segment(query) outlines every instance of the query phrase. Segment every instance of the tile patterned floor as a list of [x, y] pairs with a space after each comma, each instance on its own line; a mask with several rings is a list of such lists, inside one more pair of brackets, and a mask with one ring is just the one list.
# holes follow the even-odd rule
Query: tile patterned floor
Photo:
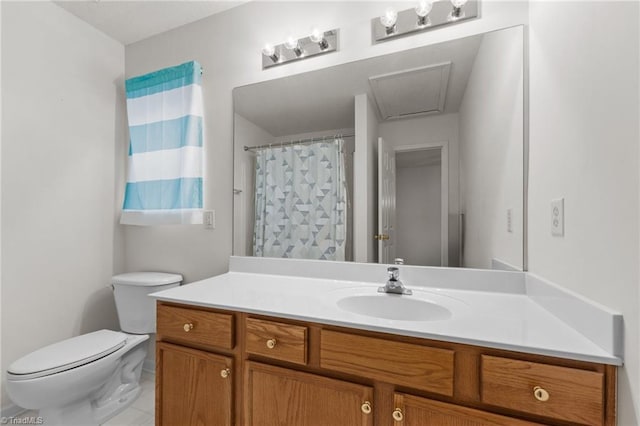
[[[143, 372], [141, 380], [142, 393], [126, 410], [114, 417], [102, 426], [153, 426], [155, 423], [154, 411], [155, 401], [155, 375]], [[37, 419], [38, 413], [34, 411], [29, 411], [17, 417], [20, 419]], [[27, 422], [17, 422], [14, 424], [30, 424]], [[46, 426], [46, 419], [43, 419], [45, 424]], [[36, 424], [34, 421], [32, 424]]]

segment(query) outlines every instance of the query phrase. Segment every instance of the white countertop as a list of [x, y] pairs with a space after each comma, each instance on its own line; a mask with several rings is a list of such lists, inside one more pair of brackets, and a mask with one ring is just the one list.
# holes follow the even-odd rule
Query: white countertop
[[[382, 283], [243, 272], [232, 271], [225, 274], [153, 294], [158, 300], [300, 320], [353, 328], [452, 342], [615, 365], [622, 365], [622, 359], [607, 351], [551, 313], [523, 292], [485, 291], [427, 286], [413, 286], [409, 283], [404, 283], [415, 292], [413, 296], [377, 294], [377, 289]], [[449, 309], [452, 314], [450, 318], [432, 321], [406, 321], [385, 319], [353, 313], [338, 307], [337, 301], [346, 296], [358, 294], [378, 295], [382, 297], [407, 297], [431, 301]]]

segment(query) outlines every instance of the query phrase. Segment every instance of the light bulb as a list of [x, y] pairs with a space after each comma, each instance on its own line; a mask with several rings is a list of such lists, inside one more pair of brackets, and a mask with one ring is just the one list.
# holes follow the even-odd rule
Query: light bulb
[[320, 49], [320, 50], [324, 51], [325, 50], [329, 47], [329, 43], [327, 41], [324, 37], [324, 33], [319, 30], [316, 28], [314, 28], [311, 33], [309, 37], [312, 42], [317, 43]]
[[465, 13], [463, 8], [467, 1], [468, 0], [450, 0], [453, 8], [447, 17], [447, 22], [454, 22], [460, 19], [465, 17]]
[[415, 12], [419, 17], [423, 18], [427, 16], [431, 11], [433, 6], [433, 1], [429, 0], [421, 0], [415, 8]]
[[274, 46], [270, 44], [265, 44], [265, 45], [262, 50], [262, 54], [270, 58], [273, 63], [279, 62], [279, 58], [278, 54], [276, 54]]
[[302, 49], [301, 49], [299, 44], [299, 40], [294, 38], [295, 37], [289, 36], [291, 37], [288, 37], [284, 44], [286, 48], [292, 50], [296, 56], [297, 57], [301, 57], [303, 53]]
[[398, 15], [396, 11], [390, 8], [385, 11], [384, 15], [381, 16], [380, 19], [381, 24], [387, 28], [392, 28], [395, 24], [397, 20]]
[[289, 37], [288, 37], [284, 44], [285, 44], [285, 47], [292, 50], [298, 47], [298, 40], [291, 36]]
[[451, 0], [451, 3], [453, 7], [457, 9], [461, 8], [466, 4], [468, 0]]
[[309, 37], [311, 41], [313, 41], [315, 43], [321, 43], [324, 38], [324, 34], [319, 30], [316, 28], [314, 28], [311, 33]]
[[270, 44], [265, 44], [262, 50], [262, 53], [266, 56], [270, 57], [274, 55], [275, 53], [275, 48]]

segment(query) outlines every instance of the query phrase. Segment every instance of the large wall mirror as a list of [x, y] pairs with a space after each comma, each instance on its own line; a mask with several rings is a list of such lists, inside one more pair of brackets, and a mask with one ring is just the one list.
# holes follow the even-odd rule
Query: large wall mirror
[[234, 255], [392, 263], [399, 258], [411, 265], [462, 267], [523, 270], [525, 264], [524, 195], [525, 180], [524, 117], [524, 27], [518, 26], [363, 60], [234, 89]]

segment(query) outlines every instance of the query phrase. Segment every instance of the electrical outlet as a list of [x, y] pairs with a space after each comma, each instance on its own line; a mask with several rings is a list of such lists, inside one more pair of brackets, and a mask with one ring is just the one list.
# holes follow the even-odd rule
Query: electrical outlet
[[551, 234], [554, 236], [564, 236], [564, 199], [560, 198], [551, 201]]
[[207, 210], [209, 211], [204, 211], [203, 216], [204, 229], [215, 229], [215, 211], [213, 210]]
[[513, 233], [513, 210], [514, 209], [510, 208], [508, 209], [507, 210], [507, 232], [509, 233]]

